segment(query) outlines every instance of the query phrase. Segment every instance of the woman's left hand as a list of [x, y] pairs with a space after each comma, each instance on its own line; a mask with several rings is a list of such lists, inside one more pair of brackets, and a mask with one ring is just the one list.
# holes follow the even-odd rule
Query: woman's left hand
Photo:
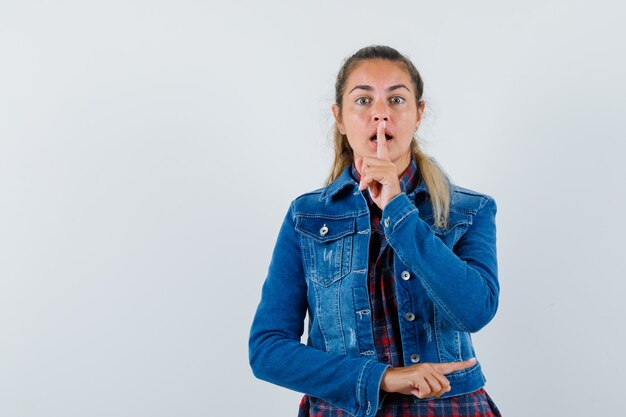
[[385, 135], [385, 121], [379, 123], [377, 131], [377, 156], [373, 157], [355, 158], [355, 166], [361, 177], [359, 185], [359, 191], [368, 188], [370, 195], [377, 206], [382, 210], [390, 200], [402, 192], [401, 189], [395, 165], [390, 158]]

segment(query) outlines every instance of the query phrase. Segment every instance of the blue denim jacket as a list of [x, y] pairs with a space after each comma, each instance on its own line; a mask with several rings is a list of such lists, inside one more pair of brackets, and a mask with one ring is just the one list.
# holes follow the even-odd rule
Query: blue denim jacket
[[[328, 401], [357, 417], [372, 417], [380, 406], [380, 381], [389, 365], [376, 360], [367, 279], [370, 218], [366, 200], [352, 177], [348, 165], [337, 179], [327, 186], [302, 195], [292, 201], [281, 226], [249, 337], [249, 361], [255, 376], [266, 381]], [[498, 306], [499, 287], [497, 275], [495, 201], [492, 197], [452, 184], [449, 220], [446, 228], [433, 224], [433, 213], [426, 186], [423, 181], [410, 195], [401, 192], [384, 207], [382, 218], [387, 240], [393, 249], [403, 359], [406, 366], [423, 362], [448, 362], [466, 360], [475, 356], [470, 334], [479, 330], [493, 318]], [[478, 361], [472, 367], [447, 375], [452, 388], [443, 398], [474, 391], [484, 386], [485, 380]], [[309, 316], [307, 345], [300, 343], [307, 311]]]

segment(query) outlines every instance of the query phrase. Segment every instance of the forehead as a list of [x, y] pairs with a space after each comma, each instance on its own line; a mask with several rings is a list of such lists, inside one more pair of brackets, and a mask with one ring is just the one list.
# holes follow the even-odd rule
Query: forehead
[[401, 63], [378, 59], [374, 59], [360, 62], [353, 68], [346, 83], [346, 91], [350, 91], [352, 86], [364, 84], [369, 85], [375, 88], [384, 88], [390, 85], [403, 84], [410, 88], [412, 88], [410, 76]]

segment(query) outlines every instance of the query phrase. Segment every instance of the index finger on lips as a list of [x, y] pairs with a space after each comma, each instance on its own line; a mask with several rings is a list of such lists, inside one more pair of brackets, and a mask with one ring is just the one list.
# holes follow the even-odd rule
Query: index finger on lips
[[379, 123], [377, 130], [377, 157], [381, 159], [390, 160], [389, 154], [387, 146], [387, 141], [385, 135], [386, 121], [383, 121]]

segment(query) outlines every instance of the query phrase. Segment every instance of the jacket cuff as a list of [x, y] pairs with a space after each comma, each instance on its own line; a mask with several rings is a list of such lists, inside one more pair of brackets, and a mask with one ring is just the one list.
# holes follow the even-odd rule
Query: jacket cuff
[[358, 384], [358, 392], [359, 408], [357, 413], [357, 417], [371, 417], [377, 414], [379, 406], [379, 400], [380, 386], [382, 381], [382, 377], [387, 368], [391, 367], [390, 365], [381, 363], [372, 359], [364, 365]]
[[385, 234], [388, 235], [392, 233], [395, 229], [396, 225], [406, 217], [413, 212], [418, 212], [417, 208], [403, 191], [386, 204], [382, 213], [382, 223], [384, 226]]

